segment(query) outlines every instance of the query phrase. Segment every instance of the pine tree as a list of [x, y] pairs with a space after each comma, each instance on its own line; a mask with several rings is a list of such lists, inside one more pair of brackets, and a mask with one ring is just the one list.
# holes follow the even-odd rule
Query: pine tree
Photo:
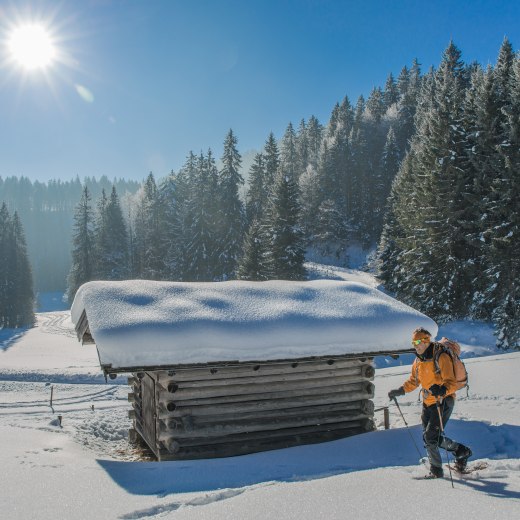
[[466, 160], [462, 167], [467, 179], [463, 197], [465, 210], [460, 219], [459, 224], [464, 231], [467, 256], [472, 261], [467, 267], [467, 273], [472, 279], [472, 288], [470, 314], [477, 319], [489, 319], [492, 304], [484, 295], [489, 282], [482, 274], [487, 268], [484, 262], [486, 256], [481, 253], [489, 246], [489, 240], [485, 231], [490, 227], [489, 219], [490, 213], [488, 208], [490, 204], [494, 204], [495, 195], [492, 186], [494, 179], [502, 173], [504, 167], [497, 150], [499, 135], [499, 107], [496, 87], [491, 67], [484, 73], [479, 67], [473, 70], [471, 82], [466, 92], [464, 103], [464, 116]]
[[158, 189], [153, 175], [151, 172], [147, 178], [140, 194], [134, 225], [135, 270], [134, 275], [143, 279], [156, 280], [164, 279], [167, 275], [167, 269], [165, 265], [166, 253], [164, 250], [163, 230], [161, 226], [162, 218], [161, 219], [162, 209]]
[[24, 326], [32, 326], [34, 322], [34, 297], [32, 281], [32, 274], [28, 258], [24, 231], [17, 212], [11, 217], [5, 201], [0, 208], [0, 328], [16, 328]]
[[15, 210], [12, 221], [12, 239], [14, 250], [15, 263], [14, 263], [12, 275], [14, 291], [13, 297], [14, 303], [14, 321], [13, 325], [16, 327], [23, 326], [31, 326], [35, 323], [34, 308], [34, 296], [32, 272], [28, 257], [25, 235], [18, 213]]
[[506, 117], [501, 134], [504, 138], [499, 147], [500, 154], [504, 161], [504, 171], [493, 180], [492, 188], [497, 194], [496, 199], [488, 207], [490, 228], [487, 232], [491, 242], [486, 251], [487, 274], [491, 282], [486, 295], [488, 299], [496, 304], [492, 313], [492, 318], [495, 325], [498, 347], [520, 349], [520, 258], [518, 254], [518, 245], [520, 241], [520, 213], [517, 208], [520, 197], [520, 59], [516, 58], [511, 69], [511, 78], [508, 82], [504, 76], [501, 84], [508, 85], [508, 96], [503, 97], [502, 111]]
[[107, 214], [106, 209], [108, 201], [104, 187], [98, 200], [94, 217], [94, 231], [93, 274], [93, 278], [100, 280], [109, 280], [108, 269], [101, 259], [102, 256], [109, 246], [108, 241], [108, 237]]
[[339, 178], [340, 174], [347, 175], [346, 166], [348, 146], [341, 136], [341, 124], [337, 124], [336, 129], [336, 135], [331, 136], [323, 142], [317, 174], [314, 185], [310, 187], [316, 195], [311, 199], [305, 194], [307, 204], [312, 200], [312, 206], [306, 208], [305, 219], [309, 233], [310, 243], [320, 255], [328, 256], [332, 254], [339, 258], [345, 252], [348, 226], [347, 221], [343, 179]]
[[407, 94], [409, 86], [410, 80], [410, 74], [407, 66], [404, 66], [401, 71], [398, 77], [397, 82], [397, 87], [399, 95], [399, 98], [403, 98]]
[[175, 213], [174, 218], [169, 221], [173, 228], [167, 226], [166, 233], [166, 237], [171, 236], [172, 240], [169, 256], [170, 270], [170, 274], [175, 268], [175, 275], [172, 279], [187, 281], [190, 279], [190, 275], [191, 263], [187, 252], [192, 239], [192, 228], [193, 224], [195, 207], [192, 201], [195, 197], [198, 159], [193, 152], [190, 151], [185, 162], [175, 180], [175, 196], [176, 202], [175, 206], [171, 206]]
[[68, 301], [72, 302], [78, 288], [83, 284], [93, 279], [94, 269], [94, 249], [95, 245], [93, 227], [93, 213], [91, 205], [91, 196], [88, 188], [85, 184], [80, 201], [76, 207], [74, 217], [73, 236], [72, 263], [67, 282], [67, 291]]
[[257, 153], [251, 166], [249, 173], [249, 188], [246, 197], [246, 210], [247, 220], [250, 224], [255, 220], [260, 221], [263, 217], [268, 197], [268, 188], [265, 168], [264, 157], [261, 153]]
[[[325, 200], [329, 199], [332, 203], [338, 216], [344, 221], [342, 228], [346, 225], [351, 208], [351, 195], [353, 188], [352, 183], [353, 181], [351, 173], [352, 163], [352, 151], [350, 147], [349, 139], [353, 127], [354, 119], [353, 109], [347, 96], [346, 95], [339, 107], [334, 133], [331, 133], [328, 139], [328, 150], [330, 157], [332, 173], [331, 178], [333, 185], [329, 186], [324, 197], [321, 198], [320, 204]], [[337, 236], [340, 241], [344, 239], [344, 236]], [[322, 165], [326, 162], [322, 160]]]
[[307, 132], [307, 127], [306, 123], [303, 118], [300, 123], [296, 137], [296, 148], [297, 166], [298, 178], [306, 171], [309, 164], [310, 155], [309, 144], [309, 140]]
[[215, 228], [218, 221], [218, 202], [213, 195], [217, 192], [218, 180], [218, 171], [210, 149], [206, 157], [202, 154], [198, 157], [190, 197], [188, 210], [190, 227], [186, 229], [187, 237], [184, 260], [185, 264], [183, 271], [185, 281], [211, 281], [219, 278], [221, 274], [218, 268], [218, 247]]
[[356, 237], [365, 246], [369, 246], [372, 240], [371, 233], [371, 216], [369, 209], [371, 202], [371, 188], [369, 179], [370, 165], [370, 160], [367, 141], [364, 129], [362, 125], [355, 125], [353, 129], [349, 140], [351, 152], [350, 168], [351, 182], [352, 187], [349, 204], [349, 217], [352, 223], [353, 228], [357, 229]]
[[299, 214], [298, 191], [295, 179], [280, 172], [276, 178], [267, 214], [267, 218], [263, 225], [264, 232], [268, 238], [269, 244], [268, 257], [270, 278], [285, 280], [303, 280], [306, 276], [304, 265], [304, 249], [303, 236], [299, 223]]
[[380, 87], [375, 87], [371, 92], [367, 100], [366, 105], [367, 117], [371, 119], [376, 125], [379, 124], [386, 111], [384, 100], [383, 93]]
[[463, 169], [465, 162], [464, 130], [462, 119], [462, 104], [465, 73], [459, 50], [450, 42], [438, 71], [427, 78], [423, 84], [417, 117], [417, 132], [412, 142], [411, 149], [392, 190], [391, 222], [385, 226], [384, 241], [379, 247], [393, 263], [393, 273], [386, 272], [387, 279], [393, 274], [393, 283], [399, 297], [441, 321], [466, 315], [468, 310], [468, 294], [472, 288], [468, 274], [468, 260], [463, 231], [459, 225], [460, 219], [464, 218], [466, 185], [468, 180]]
[[396, 175], [400, 164], [398, 147], [395, 134], [391, 126], [388, 132], [379, 167], [376, 173], [374, 180], [371, 201], [372, 199], [371, 209], [372, 217], [371, 221], [372, 225], [371, 236], [378, 240], [382, 229], [385, 212], [392, 182]]
[[262, 281], [270, 279], [270, 267], [267, 259], [268, 255], [267, 250], [267, 238], [263, 232], [262, 227], [256, 218], [252, 222], [244, 238], [243, 251], [239, 264], [237, 272], [237, 278], [243, 280]]
[[392, 74], [390, 73], [387, 79], [385, 84], [385, 88], [383, 94], [383, 101], [386, 111], [393, 105], [397, 103], [399, 99], [399, 89]]
[[278, 145], [273, 133], [271, 132], [268, 137], [264, 147], [263, 157], [264, 155], [265, 179], [266, 185], [269, 191], [274, 184], [280, 165], [280, 155]]
[[420, 65], [415, 59], [410, 70], [405, 67], [399, 77], [398, 84], [401, 95], [398, 105], [398, 124], [396, 130], [397, 143], [400, 151], [400, 155], [402, 158], [409, 148], [409, 142], [415, 132], [415, 123], [414, 121], [417, 108], [417, 102], [419, 94], [421, 90], [421, 76]]
[[388, 202], [389, 208], [384, 217], [384, 224], [378, 248], [378, 275], [387, 290], [399, 295], [403, 301], [412, 302], [408, 295], [411, 289], [407, 284], [409, 279], [406, 270], [407, 256], [414, 244], [414, 236], [410, 235], [408, 229], [414, 225], [410, 223], [414, 202], [413, 155], [411, 151], [405, 157], [393, 182]]
[[164, 278], [170, 280], [182, 280], [182, 275], [181, 269], [183, 254], [183, 227], [182, 227], [184, 207], [182, 203], [181, 193], [185, 193], [185, 188], [183, 184], [185, 181], [182, 174], [176, 175], [172, 171], [168, 177], [162, 182], [159, 188], [159, 199], [162, 210], [161, 215], [161, 225], [163, 245], [161, 249], [165, 252], [164, 265], [165, 269]]
[[291, 176], [297, 180], [299, 177], [299, 159], [297, 155], [297, 138], [292, 123], [289, 124], [281, 140], [280, 157], [280, 167], [285, 174]]
[[[415, 141], [412, 145], [415, 149], [414, 173], [417, 179], [415, 189], [417, 196], [415, 231], [416, 242], [419, 246], [411, 257], [416, 267], [416, 282], [412, 287], [412, 298], [423, 310], [441, 321], [467, 315], [467, 295], [471, 288], [467, 271], [464, 235], [458, 223], [464, 211], [464, 197], [466, 178], [463, 168], [464, 158], [462, 115], [464, 68], [460, 52], [451, 41], [445, 52], [440, 66], [433, 78], [433, 96], [431, 100], [427, 82], [424, 95], [421, 99], [421, 115]], [[417, 278], [422, 275], [425, 279], [419, 284]]]
[[123, 280], [128, 278], [130, 274], [129, 265], [129, 252], [128, 235], [117, 193], [114, 185], [111, 192], [110, 199], [107, 199], [104, 189], [103, 189], [101, 198], [98, 204], [97, 224], [95, 229], [96, 247], [96, 278], [104, 280]]
[[241, 254], [242, 238], [244, 226], [244, 209], [238, 193], [239, 186], [243, 184], [244, 180], [240, 173], [241, 157], [237, 149], [237, 138], [230, 129], [225, 140], [222, 161], [223, 166], [219, 174], [220, 211], [221, 215], [219, 224], [221, 231], [218, 241], [218, 254], [221, 273], [220, 277], [224, 279], [234, 278], [239, 258]]
[[323, 127], [315, 116], [311, 116], [308, 122], [306, 131], [308, 146], [308, 163], [315, 171], [318, 165], [320, 152], [323, 136]]
[[11, 309], [12, 285], [10, 269], [9, 269], [12, 264], [11, 258], [13, 253], [10, 242], [10, 238], [11, 218], [6, 204], [4, 201], [0, 209], [0, 328], [7, 327], [10, 320]]

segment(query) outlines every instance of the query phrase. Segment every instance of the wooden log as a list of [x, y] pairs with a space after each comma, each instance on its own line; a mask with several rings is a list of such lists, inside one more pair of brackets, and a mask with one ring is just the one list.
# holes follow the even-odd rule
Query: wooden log
[[[167, 428], [169, 421], [177, 423], [203, 427], [206, 425], [229, 423], [238, 420], [246, 420], [251, 419], [256, 420], [267, 421], [281, 417], [301, 416], [309, 413], [316, 414], [323, 414], [339, 412], [347, 414], [354, 413], [360, 413], [372, 417], [374, 413], [374, 404], [370, 399], [364, 400], [318, 405], [311, 408], [307, 406], [281, 409], [267, 410], [257, 410], [249, 412], [241, 411], [239, 415], [235, 411], [226, 414], [217, 409], [214, 414], [193, 416], [187, 415], [172, 418], [168, 417], [160, 419]], [[179, 427], [172, 424], [172, 428]]]
[[[180, 446], [178, 450], [175, 454], [171, 454], [166, 450], [159, 447], [158, 460], [180, 460], [224, 457], [240, 455], [262, 451], [285, 448], [298, 445], [322, 442], [334, 440], [370, 431], [370, 427], [366, 426], [358, 428], [350, 428], [307, 433], [301, 433], [297, 435], [290, 435], [274, 439], [268, 438], [243, 440], [220, 444], [203, 444], [195, 446]], [[365, 428], [369, 427], [369, 431]]]
[[159, 382], [162, 389], [167, 390], [169, 384], [174, 384], [178, 385], [177, 392], [180, 388], [185, 391], [188, 389], [202, 389], [206, 387], [215, 387], [256, 384], [264, 384], [290, 382], [295, 382], [305, 380], [321, 380], [329, 378], [349, 378], [353, 376], [357, 379], [373, 379], [374, 375], [374, 368], [370, 365], [360, 365], [362, 366], [303, 372], [287, 372], [279, 374], [262, 374], [251, 376], [234, 377], [215, 379], [203, 379], [199, 381], [180, 381], [175, 378], [163, 378]]
[[193, 382], [177, 382], [173, 380], [165, 381], [159, 385], [161, 390], [168, 393], [174, 393], [176, 400], [232, 395], [247, 393], [262, 393], [266, 391], [287, 391], [302, 388], [330, 386], [334, 384], [348, 384], [373, 379], [374, 369], [369, 364], [358, 367], [347, 369], [339, 369], [335, 371], [322, 371], [308, 374], [304, 373], [252, 378], [246, 378], [214, 381], [214, 385], [208, 385], [209, 381], [205, 381], [203, 386]]
[[320, 360], [283, 362], [278, 363], [274, 362], [258, 363], [254, 364], [246, 363], [242, 363], [231, 366], [211, 366], [196, 368], [187, 368], [177, 367], [171, 370], [161, 370], [156, 372], [158, 380], [161, 384], [166, 380], [174, 379], [176, 382], [185, 381], [194, 381], [199, 383], [205, 380], [213, 380], [268, 375], [272, 375], [285, 374], [289, 372], [297, 373], [300, 372], [314, 372], [322, 370], [328, 370], [340, 368], [350, 368], [366, 364], [367, 358], [356, 359], [334, 358], [325, 358]]
[[[181, 392], [175, 393], [174, 398], [177, 406], [189, 406], [218, 405], [228, 403], [236, 403], [249, 401], [288, 398], [300, 398], [306, 396], [330, 395], [340, 393], [356, 392], [366, 388], [367, 382], [358, 382], [343, 384], [334, 384], [337, 382], [332, 380], [330, 385], [310, 388], [302, 387], [290, 390], [271, 391], [269, 387], [251, 388], [252, 391], [257, 390], [257, 393], [252, 393], [245, 388], [240, 394], [234, 392], [230, 395], [218, 395], [201, 398], [185, 399]], [[171, 394], [165, 393], [160, 394], [160, 403], [170, 402], [172, 398]]]
[[210, 443], [213, 445], [230, 443], [243, 441], [248, 442], [266, 439], [267, 440], [273, 440], [280, 437], [292, 436], [348, 429], [361, 429], [367, 431], [373, 430], [373, 424], [371, 420], [365, 419], [360, 420], [344, 421], [321, 425], [299, 426], [299, 427], [260, 431], [240, 433], [220, 436], [205, 437], [205, 436], [200, 437], [188, 436], [184, 437], [178, 434], [174, 436], [160, 435], [159, 440], [164, 443], [171, 443], [173, 439], [178, 444], [180, 448], [202, 445]]
[[233, 421], [204, 424], [199, 424], [196, 417], [189, 420], [182, 420], [188, 418], [175, 419], [162, 423], [158, 439], [163, 439], [171, 436], [176, 437], [198, 437], [202, 436], [210, 437], [242, 433], [247, 433], [270, 430], [277, 430], [285, 428], [295, 428], [303, 426], [321, 425], [337, 423], [343, 421], [349, 421], [369, 419], [372, 417], [360, 411], [354, 411], [350, 413], [342, 411], [323, 414], [314, 414], [311, 409], [306, 415], [273, 417], [269, 420], [263, 419], [237, 419]]
[[217, 411], [224, 414], [229, 413], [238, 413], [256, 411], [272, 410], [299, 407], [307, 407], [317, 405], [322, 405], [369, 399], [373, 397], [374, 388], [372, 384], [367, 382], [365, 387], [357, 391], [349, 392], [340, 392], [328, 394], [298, 397], [274, 399], [258, 399], [241, 402], [219, 404], [217, 408], [215, 403], [205, 405], [189, 406], [181, 405], [177, 406], [173, 412], [168, 412], [163, 403], [160, 403], [158, 415], [159, 418], [176, 417], [187, 415], [199, 416], [206, 415], [214, 415]]

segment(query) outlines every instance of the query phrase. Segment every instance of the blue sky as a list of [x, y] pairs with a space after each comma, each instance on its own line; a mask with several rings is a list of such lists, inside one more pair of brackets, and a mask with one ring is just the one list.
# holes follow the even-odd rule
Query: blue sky
[[[504, 36], [508, 36], [516, 51], [520, 46], [520, 2], [513, 0], [336, 1], [330, 0], [134, 0], [0, 1], [0, 176], [24, 175], [34, 180], [106, 175], [141, 180], [152, 170], [158, 178], [180, 167], [189, 151], [213, 150], [219, 158], [225, 134], [231, 127], [238, 137], [240, 152], [261, 149], [270, 131], [280, 138], [290, 120], [296, 125], [313, 114], [326, 124], [333, 105], [347, 95], [354, 104], [359, 94], [368, 95], [373, 86], [383, 86], [389, 72], [395, 76], [416, 57], [424, 70], [437, 65], [451, 37], [467, 62], [494, 63]], [[59, 56], [54, 64], [43, 70], [25, 72], [9, 63], [6, 42], [10, 29], [27, 21], [42, 21], [51, 31]]]

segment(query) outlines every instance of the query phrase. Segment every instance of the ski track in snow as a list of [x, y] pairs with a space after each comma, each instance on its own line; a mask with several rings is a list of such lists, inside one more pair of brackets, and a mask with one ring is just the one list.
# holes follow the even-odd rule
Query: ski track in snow
[[51, 312], [39, 314], [38, 325], [43, 333], [50, 334], [64, 335], [66, 336], [76, 338], [76, 334], [71, 322], [70, 313], [67, 311], [61, 311], [59, 312]]

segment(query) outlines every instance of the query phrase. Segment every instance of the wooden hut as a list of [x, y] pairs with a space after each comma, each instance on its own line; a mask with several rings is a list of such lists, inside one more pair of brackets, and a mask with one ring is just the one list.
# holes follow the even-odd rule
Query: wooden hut
[[190, 459], [229, 456], [336, 439], [373, 430], [373, 358], [377, 355], [394, 355], [407, 350], [411, 330], [424, 325], [435, 335], [438, 326], [429, 318], [372, 288], [356, 283], [328, 281], [302, 282], [250, 282], [188, 283], [133, 281], [129, 282], [90, 282], [80, 288], [71, 310], [79, 339], [84, 343], [96, 342], [101, 366], [106, 375], [114, 377], [119, 373], [132, 373], [129, 378], [132, 427], [129, 435], [142, 438], [159, 460]]

